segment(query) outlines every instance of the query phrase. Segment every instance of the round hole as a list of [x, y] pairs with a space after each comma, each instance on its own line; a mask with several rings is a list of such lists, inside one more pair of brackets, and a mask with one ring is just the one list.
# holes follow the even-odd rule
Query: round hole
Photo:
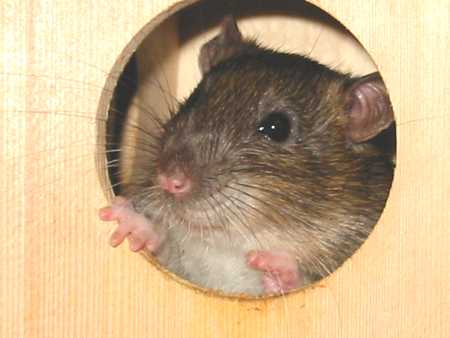
[[[362, 245], [372, 231], [384, 208], [392, 180], [395, 161], [395, 122], [387, 90], [372, 59], [346, 28], [331, 16], [311, 4], [288, 0], [276, 2], [260, 0], [229, 4], [223, 2], [205, 1], [167, 13], [148, 24], [119, 58], [115, 68], [124, 68], [119, 77], [111, 75], [109, 81], [117, 84], [113, 93], [106, 98], [110, 103], [105, 126], [108, 175], [115, 193], [126, 198], [127, 223], [121, 224], [140, 247], [165, 269], [192, 285], [227, 295], [263, 296], [288, 293], [310, 285], [333, 272]], [[283, 116], [283, 138], [277, 141], [257, 131], [266, 117]], [[130, 52], [138, 39], [136, 53]]]

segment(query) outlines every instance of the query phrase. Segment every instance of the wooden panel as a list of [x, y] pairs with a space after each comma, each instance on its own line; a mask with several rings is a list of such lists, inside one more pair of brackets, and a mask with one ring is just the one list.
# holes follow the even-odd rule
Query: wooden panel
[[342, 21], [361, 41], [376, 61], [389, 87], [398, 122], [398, 167], [391, 195], [379, 225], [363, 248], [338, 271], [318, 286], [288, 297], [258, 301], [240, 301], [203, 294], [179, 283], [159, 272], [155, 267], [123, 248], [112, 250], [105, 240], [112, 226], [98, 221], [96, 209], [106, 203], [96, 166], [97, 151], [96, 118], [107, 74], [124, 48], [137, 32], [155, 16], [173, 5], [175, 1], [114, 0], [108, 1], [21, 1], [5, 0], [0, 3], [0, 131], [0, 151], [3, 173], [0, 183], [0, 220], [4, 230], [0, 247], [1, 270], [0, 289], [0, 337], [11, 337], [347, 337], [447, 337], [450, 331], [450, 260], [449, 194], [450, 154], [449, 24], [449, 4], [447, 0], [413, 1], [314, 0], [317, 4]]

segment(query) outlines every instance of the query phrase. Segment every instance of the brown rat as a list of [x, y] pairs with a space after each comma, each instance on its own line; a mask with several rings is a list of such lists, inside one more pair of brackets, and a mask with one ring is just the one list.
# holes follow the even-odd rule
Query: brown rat
[[125, 195], [115, 200], [111, 206], [101, 210], [101, 219], [118, 220], [120, 224], [110, 239], [113, 246], [119, 245], [127, 236], [133, 251], [144, 249], [154, 254], [161, 263], [177, 274], [201, 286], [231, 293], [261, 294], [286, 292], [317, 280], [333, 271], [360, 246], [367, 237], [382, 212], [392, 180], [393, 166], [391, 157], [369, 141], [393, 124], [393, 114], [386, 89], [378, 73], [356, 78], [335, 71], [304, 56], [276, 52], [259, 46], [254, 42], [243, 39], [232, 17], [224, 19], [221, 33], [202, 47], [199, 62], [203, 75], [201, 82], [172, 118], [155, 130], [144, 132], [149, 135], [144, 145], [149, 155], [139, 166], [140, 174], [126, 189]]

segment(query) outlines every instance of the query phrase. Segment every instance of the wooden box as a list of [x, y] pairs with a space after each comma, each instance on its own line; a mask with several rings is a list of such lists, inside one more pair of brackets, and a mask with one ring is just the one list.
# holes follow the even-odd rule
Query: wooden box
[[[129, 56], [148, 33], [164, 19], [196, 1], [154, 0], [103, 1], [85, 0], [76, 1], [60, 0], [23, 1], [3, 0], [0, 5], [0, 155], [3, 171], [0, 179], [1, 261], [0, 296], [0, 337], [224, 337], [254, 338], [259, 337], [448, 337], [450, 333], [450, 179], [450, 67], [449, 3], [445, 0], [413, 1], [314, 0], [310, 1], [337, 18], [356, 36], [376, 62], [389, 89], [397, 120], [397, 167], [391, 193], [384, 212], [374, 231], [362, 248], [337, 271], [316, 286], [286, 297], [248, 301], [209, 295], [177, 282], [126, 248], [113, 249], [106, 243], [112, 225], [98, 221], [97, 210], [108, 202], [101, 122], [117, 76]], [[177, 93], [183, 95], [199, 74], [183, 73], [189, 82], [177, 84]], [[161, 28], [164, 36], [180, 36], [177, 28], [169, 23]], [[172, 61], [186, 72], [186, 59]], [[177, 41], [165, 40], [163, 45], [171, 49]], [[171, 67], [167, 74], [176, 76], [179, 69]], [[361, 68], [374, 66], [362, 60]], [[275, 33], [278, 25], [273, 20], [271, 28]]]

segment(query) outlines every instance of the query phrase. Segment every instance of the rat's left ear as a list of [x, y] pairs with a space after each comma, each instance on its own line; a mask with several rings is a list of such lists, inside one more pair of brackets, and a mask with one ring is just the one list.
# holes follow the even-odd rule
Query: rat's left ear
[[386, 88], [381, 78], [380, 74], [377, 72], [362, 77], [352, 81], [352, 82], [346, 90], [346, 98], [347, 102], [346, 107], [349, 118], [347, 133], [348, 138], [354, 143], [358, 143], [366, 141], [374, 137], [389, 126], [394, 121], [394, 117], [392, 108]]

